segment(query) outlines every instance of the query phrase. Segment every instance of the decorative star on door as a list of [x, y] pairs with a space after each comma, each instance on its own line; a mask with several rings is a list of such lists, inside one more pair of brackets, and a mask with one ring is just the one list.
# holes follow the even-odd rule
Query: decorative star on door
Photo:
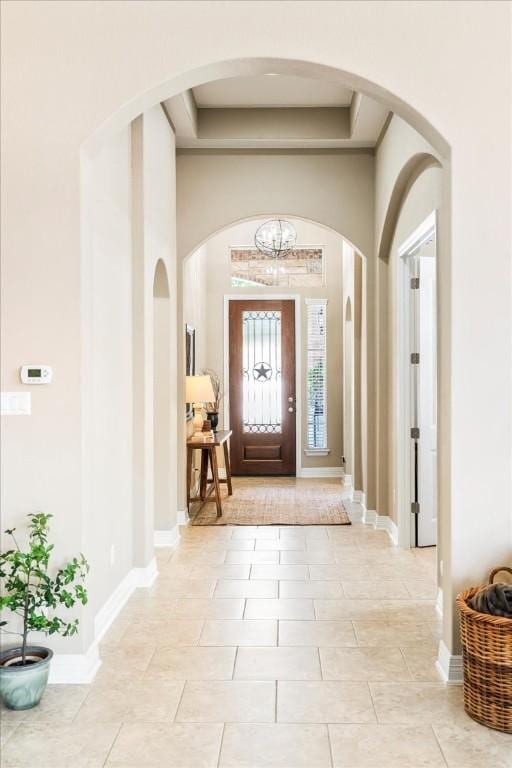
[[254, 366], [253, 371], [253, 375], [256, 381], [267, 381], [271, 379], [272, 375], [272, 367], [267, 363], [263, 362], [259, 362]]

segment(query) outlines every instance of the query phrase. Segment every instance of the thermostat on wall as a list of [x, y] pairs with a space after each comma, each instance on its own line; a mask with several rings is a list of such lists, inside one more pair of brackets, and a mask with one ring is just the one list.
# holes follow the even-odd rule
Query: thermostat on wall
[[47, 384], [51, 382], [52, 378], [52, 370], [50, 366], [44, 365], [26, 365], [21, 367], [20, 374], [21, 382], [25, 384]]

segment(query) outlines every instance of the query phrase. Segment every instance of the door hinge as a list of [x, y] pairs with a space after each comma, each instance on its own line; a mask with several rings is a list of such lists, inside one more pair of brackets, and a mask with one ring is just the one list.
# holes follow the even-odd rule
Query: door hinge
[[413, 439], [419, 439], [420, 437], [420, 429], [417, 427], [412, 427], [410, 431], [411, 437]]
[[420, 512], [420, 503], [418, 502], [412, 502], [411, 505], [411, 514], [418, 515]]
[[415, 353], [411, 353], [411, 357], [410, 358], [411, 364], [419, 364], [420, 360], [420, 354], [417, 352], [413, 352]]
[[418, 277], [412, 277], [410, 281], [410, 285], [411, 289], [419, 289], [420, 285], [420, 278]]

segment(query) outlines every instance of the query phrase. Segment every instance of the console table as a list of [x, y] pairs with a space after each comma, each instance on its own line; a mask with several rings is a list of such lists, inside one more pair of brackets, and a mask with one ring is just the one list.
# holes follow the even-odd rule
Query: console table
[[[205, 440], [190, 438], [187, 441], [187, 505], [189, 510], [191, 502], [199, 501], [203, 503], [215, 501], [217, 509], [217, 517], [222, 516], [222, 507], [220, 489], [220, 483], [227, 483], [228, 495], [232, 495], [231, 472], [229, 450], [229, 440], [232, 430], [220, 430], [215, 432], [213, 439]], [[194, 463], [193, 459], [195, 450], [201, 450], [201, 462], [199, 496], [191, 496]], [[219, 479], [216, 448], [223, 446], [226, 474], [226, 478]], [[209, 464], [211, 468], [212, 482], [208, 487], [208, 468]]]

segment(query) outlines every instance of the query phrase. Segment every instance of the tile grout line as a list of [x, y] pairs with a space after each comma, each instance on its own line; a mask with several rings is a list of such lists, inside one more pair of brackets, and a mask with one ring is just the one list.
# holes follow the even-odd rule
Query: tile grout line
[[408, 663], [402, 647], [398, 646], [401, 655], [406, 667], [409, 674], [412, 682], [417, 682], [415, 679], [413, 672]]
[[119, 726], [105, 758], [105, 759], [102, 765], [106, 766], [109, 760], [112, 751], [119, 736], [120, 732], [123, 727], [124, 723], [122, 721]]
[[326, 724], [328, 740], [330, 754], [331, 766], [335, 765], [334, 761], [334, 757], [332, 745], [331, 738], [329, 723]]
[[318, 661], [320, 670], [320, 676], [321, 681], [325, 681], [324, 674], [323, 666], [322, 664], [320, 652], [320, 647], [316, 646], [317, 653], [318, 657]]
[[235, 680], [235, 676], [234, 678], [235, 673], [237, 658], [238, 654], [239, 646], [236, 646], [235, 654], [234, 658], [231, 681]]
[[178, 704], [176, 708], [172, 722], [176, 724], [176, 717], [177, 715], [182, 702], [186, 686], [189, 681], [184, 679], [183, 684], [183, 685], [179, 699]]
[[220, 764], [222, 750], [226, 723], [222, 723], [222, 730], [220, 743], [219, 747], [219, 751], [217, 763], [217, 768], [219, 768]]
[[375, 722], [378, 724], [381, 724], [379, 719], [375, 705], [374, 699], [372, 694], [370, 682], [366, 680], [366, 685], [367, 685], [374, 714], [375, 718]]
[[440, 751], [442, 757], [447, 767], [448, 768], [449, 768], [449, 762], [442, 748], [442, 746], [439, 740], [435, 731], [434, 724], [430, 723], [429, 726], [431, 730], [434, 737], [434, 739], [437, 744]]

